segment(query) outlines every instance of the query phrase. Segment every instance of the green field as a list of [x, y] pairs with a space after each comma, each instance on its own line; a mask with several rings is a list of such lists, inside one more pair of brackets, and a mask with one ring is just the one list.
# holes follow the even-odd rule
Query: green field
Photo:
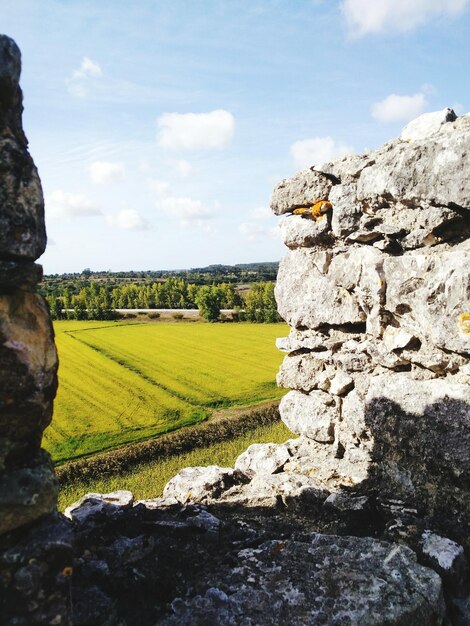
[[140, 441], [208, 418], [215, 409], [248, 406], [281, 397], [284, 392], [276, 388], [275, 375], [283, 357], [274, 345], [275, 338], [287, 334], [287, 327], [282, 324], [236, 324], [88, 322], [59, 321], [54, 324], [59, 355], [59, 386], [52, 425], [46, 430], [44, 444], [58, 463], [132, 442]]

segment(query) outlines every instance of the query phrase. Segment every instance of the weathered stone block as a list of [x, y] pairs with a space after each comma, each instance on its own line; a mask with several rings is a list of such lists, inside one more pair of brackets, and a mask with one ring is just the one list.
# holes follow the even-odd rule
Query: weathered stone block
[[358, 300], [350, 291], [336, 282], [335, 277], [324, 266], [324, 255], [305, 249], [297, 249], [289, 252], [281, 262], [278, 274], [275, 293], [280, 315], [294, 328], [305, 327], [313, 329], [326, 325], [357, 324], [366, 321], [366, 314], [360, 307]]
[[50, 623], [59, 626], [69, 626], [72, 572], [72, 534], [70, 522], [56, 513], [46, 516], [37, 522], [23, 529], [4, 535], [0, 538], [0, 612], [4, 626], [43, 626]]
[[46, 245], [46, 238], [44, 218], [44, 202], [40, 180], [35, 166], [25, 147], [19, 144], [16, 139], [3, 136], [0, 140], [0, 256], [7, 259], [20, 258], [35, 260], [44, 252]]
[[0, 293], [6, 293], [22, 289], [31, 291], [35, 291], [38, 283], [42, 280], [43, 273], [42, 266], [32, 262], [24, 261], [21, 262], [0, 260]]
[[298, 391], [292, 391], [282, 398], [279, 409], [283, 421], [292, 432], [300, 435], [304, 435], [321, 443], [332, 443], [334, 439], [335, 424], [339, 421], [339, 410], [338, 401], [328, 394], [322, 391], [314, 390], [307, 395]]
[[328, 199], [329, 192], [333, 184], [330, 177], [325, 176], [323, 173], [311, 169], [307, 169], [300, 172], [290, 179], [286, 179], [280, 182], [275, 188], [272, 195], [271, 204], [271, 208], [276, 215], [281, 215], [294, 209], [300, 207], [313, 204], [319, 200], [324, 200]]
[[282, 541], [268, 541], [257, 548], [241, 550], [238, 555], [238, 565], [223, 581], [223, 592], [219, 581], [213, 580], [204, 594], [191, 598], [178, 598], [172, 603], [173, 615], [162, 621], [165, 625], [190, 624], [196, 626], [204, 626], [209, 623], [220, 624], [257, 624], [261, 626], [274, 626], [281, 622], [297, 626], [308, 624], [362, 624], [366, 626], [391, 626], [435, 624], [444, 625], [445, 613], [441, 579], [434, 571], [417, 564], [415, 554], [407, 547], [366, 538], [332, 536], [313, 534], [310, 542]]
[[57, 503], [58, 486], [49, 455], [41, 449], [33, 458], [29, 458], [26, 465], [10, 468], [0, 476], [0, 534], [25, 525], [54, 510]]
[[57, 382], [57, 355], [53, 339], [53, 330], [48, 310], [43, 298], [39, 295], [19, 290], [11, 294], [0, 295], [0, 376], [2, 383], [0, 390], [0, 435], [14, 441], [36, 440], [50, 421], [52, 413], [52, 403], [56, 392]]

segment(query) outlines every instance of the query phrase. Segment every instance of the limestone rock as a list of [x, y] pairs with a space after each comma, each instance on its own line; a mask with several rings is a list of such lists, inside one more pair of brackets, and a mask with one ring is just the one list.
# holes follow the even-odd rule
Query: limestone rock
[[470, 347], [470, 335], [462, 330], [459, 316], [470, 311], [470, 282], [467, 269], [470, 248], [469, 241], [455, 246], [450, 250], [444, 250], [432, 253], [428, 252], [411, 256], [391, 257], [385, 260], [384, 265], [385, 278], [387, 285], [387, 309], [393, 312], [398, 311], [401, 328], [412, 334], [416, 333], [428, 339], [437, 347], [458, 352], [468, 352]]
[[0, 393], [0, 435], [4, 438], [20, 444], [26, 440], [31, 441], [38, 448], [43, 429], [51, 422], [52, 405], [57, 385], [57, 356], [53, 340], [53, 330], [48, 310], [42, 297], [25, 291], [14, 291], [13, 293], [0, 295], [0, 376], [3, 382]]
[[456, 206], [467, 210], [470, 206], [469, 174], [467, 166], [467, 157], [470, 138], [470, 119], [459, 118], [455, 122], [444, 124], [441, 131], [430, 137], [409, 143], [397, 141], [377, 151], [374, 163], [364, 169], [358, 179], [358, 200], [376, 204], [379, 198], [407, 203], [414, 203], [418, 206]]
[[320, 349], [324, 346], [324, 342], [329, 337], [317, 332], [305, 330], [306, 331], [299, 331], [295, 329], [291, 329], [288, 337], [284, 337], [276, 339], [276, 347], [283, 352], [295, 352], [301, 350], [315, 350]]
[[22, 94], [19, 84], [21, 69], [21, 54], [19, 49], [13, 39], [4, 35], [0, 35], [0, 91], [1, 95], [0, 102], [0, 130], [10, 132], [21, 142], [26, 144], [26, 140], [22, 128], [21, 113], [22, 115]]
[[93, 493], [85, 494], [82, 498], [65, 509], [64, 515], [71, 520], [81, 524], [96, 516], [106, 512], [111, 507], [131, 507], [134, 501], [133, 495], [130, 491], [122, 490], [105, 494]]
[[328, 240], [328, 233], [330, 230], [329, 220], [327, 214], [316, 219], [317, 220], [304, 218], [300, 216], [292, 215], [282, 218], [279, 224], [282, 240], [287, 247], [294, 249], [300, 247], [308, 247], [316, 243]]
[[[0, 562], [1, 581], [0, 593], [2, 622], [5, 626], [22, 625], [41, 626], [45, 624], [67, 625], [69, 622], [72, 574], [73, 570], [73, 537], [70, 522], [63, 517], [55, 513], [44, 517], [35, 523], [25, 527], [20, 534], [4, 535], [0, 551]], [[9, 546], [4, 540], [10, 536]]]
[[16, 43], [7, 36], [0, 35], [0, 381], [0, 611], [2, 624], [14, 626], [52, 624], [68, 624], [70, 612], [72, 544], [70, 528], [56, 513], [58, 486], [49, 455], [40, 449], [43, 430], [50, 422], [57, 383], [57, 360], [50, 317], [45, 301], [35, 292], [42, 275], [42, 268], [32, 262], [44, 252], [46, 241], [42, 189], [35, 165], [27, 150], [27, 141], [22, 128], [22, 94], [19, 84], [21, 68], [21, 55]]
[[301, 326], [313, 329], [326, 325], [357, 324], [365, 321], [366, 315], [360, 306], [357, 298], [344, 287], [338, 284], [330, 273], [324, 270], [324, 255], [311, 252], [307, 249], [292, 250], [281, 262], [279, 269], [275, 292], [279, 313], [294, 328]]
[[357, 198], [357, 187], [354, 183], [347, 185], [337, 185], [332, 188], [329, 199], [333, 206], [331, 226], [333, 234], [338, 238], [341, 238], [351, 234], [357, 229], [360, 219], [363, 214], [360, 203]]
[[328, 494], [324, 486], [313, 476], [308, 476], [291, 472], [282, 472], [275, 474], [256, 474], [249, 483], [235, 486], [222, 493], [218, 501], [219, 505], [225, 503], [250, 508], [254, 507], [273, 508], [284, 507], [298, 510], [309, 509], [312, 505], [317, 506], [323, 502]]
[[283, 444], [264, 443], [266, 444], [253, 444], [249, 446], [247, 450], [238, 457], [235, 463], [235, 468], [241, 471], [249, 477], [259, 474], [265, 475], [273, 474], [281, 470], [290, 457], [288, 449]]
[[336, 395], [341, 396], [345, 394], [353, 388], [354, 384], [354, 380], [344, 372], [338, 371], [334, 376], [331, 381], [329, 389], [329, 393]]
[[43, 274], [42, 266], [31, 262], [19, 262], [4, 260], [0, 260], [0, 293], [11, 293], [11, 291], [18, 289], [23, 289], [31, 291], [35, 291], [38, 283], [42, 280]]
[[305, 391], [310, 391], [318, 387], [322, 380], [321, 374], [323, 373], [331, 357], [331, 351], [323, 351], [319, 352], [312, 352], [305, 354], [297, 354], [285, 357], [277, 376], [277, 384], [283, 387]]
[[463, 547], [449, 539], [438, 535], [428, 530], [426, 530], [422, 535], [421, 551], [423, 562], [428, 566], [435, 570], [444, 580], [453, 582], [457, 586], [462, 583], [465, 575], [468, 574], [468, 563], [464, 553]]
[[441, 379], [413, 381], [404, 372], [372, 377], [365, 401], [364, 421], [372, 436], [375, 462], [380, 469], [381, 490], [393, 497], [413, 498], [422, 508], [432, 513], [441, 515], [450, 525], [459, 524], [458, 519], [470, 519], [469, 501], [465, 490], [455, 485], [466, 482], [470, 476], [470, 458], [468, 454], [470, 443], [470, 388]]
[[29, 459], [28, 465], [24, 467], [11, 468], [0, 476], [0, 534], [25, 525], [53, 511], [56, 507], [58, 491], [58, 486], [49, 457], [44, 451], [40, 451], [34, 457]]
[[444, 624], [445, 612], [440, 577], [432, 571], [417, 564], [415, 555], [409, 548], [365, 538], [313, 535], [310, 542], [303, 543], [290, 540], [269, 541], [254, 549], [245, 549], [238, 554], [239, 564], [223, 581], [223, 590], [217, 586], [221, 582], [216, 581], [201, 595], [190, 598], [179, 598], [172, 603], [173, 615], [162, 621], [164, 625], [179, 624], [205, 625], [209, 623], [224, 624], [255, 624], [266, 626], [284, 623], [299, 626], [307, 624], [342, 624], [346, 615], [348, 623], [372, 626], [413, 624], [419, 626], [431, 623]]
[[0, 91], [2, 95], [0, 99], [0, 127], [2, 131], [0, 141], [0, 257], [36, 259], [44, 252], [46, 243], [44, 219], [44, 204], [40, 180], [35, 166], [27, 150], [27, 144], [21, 125], [22, 103], [22, 95], [18, 84], [21, 64], [20, 51], [12, 39], [0, 35]]
[[182, 470], [168, 482], [164, 489], [163, 495], [165, 498], [172, 497], [181, 503], [200, 502], [204, 502], [212, 498], [218, 498], [225, 491], [234, 485], [249, 481], [241, 471], [230, 468], [222, 468], [218, 466], [209, 466], [207, 467], [187, 467]]
[[400, 135], [400, 139], [404, 141], [411, 141], [424, 139], [441, 130], [441, 126], [448, 122], [453, 122], [458, 118], [452, 108], [446, 108], [441, 111], [432, 112], [423, 114], [413, 120], [404, 127]]
[[271, 204], [271, 208], [276, 215], [281, 215], [296, 208], [308, 205], [313, 205], [316, 201], [328, 199], [329, 192], [332, 186], [332, 182], [331, 177], [325, 175], [321, 172], [310, 169], [307, 169], [300, 172], [290, 179], [281, 181], [275, 188], [272, 195]]
[[368, 511], [369, 507], [369, 499], [365, 496], [352, 496], [342, 493], [337, 492], [331, 494], [324, 502], [325, 507], [334, 509], [338, 511], [350, 513]]
[[281, 401], [279, 409], [283, 421], [292, 432], [300, 435], [304, 435], [321, 443], [332, 443], [334, 439], [334, 430], [336, 422], [339, 420], [339, 409], [334, 399], [328, 394], [322, 391], [314, 390], [309, 395], [296, 391], [290, 391]]

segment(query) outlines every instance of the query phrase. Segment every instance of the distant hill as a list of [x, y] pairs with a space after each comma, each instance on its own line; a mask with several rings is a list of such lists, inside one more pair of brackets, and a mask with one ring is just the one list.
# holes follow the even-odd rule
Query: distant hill
[[117, 272], [105, 271], [94, 271], [88, 268], [79, 273], [69, 273], [49, 275], [44, 276], [43, 285], [44, 291], [47, 292], [49, 287], [68, 284], [81, 284], [93, 282], [103, 282], [109, 285], [117, 285], [126, 282], [134, 283], [158, 281], [163, 281], [170, 277], [179, 277], [196, 284], [209, 284], [222, 282], [235, 284], [265, 281], [276, 281], [279, 262], [257, 262], [233, 265], [213, 264], [205, 267], [173, 270], [134, 270]]
[[104, 271], [94, 271], [88, 268], [79, 273], [69, 273], [50, 275], [45, 275], [39, 289], [43, 295], [63, 295], [66, 291], [76, 295], [82, 288], [88, 288], [93, 282], [105, 287], [108, 291], [124, 285], [140, 285], [148, 283], [164, 283], [170, 278], [182, 278], [188, 283], [192, 283], [196, 285], [208, 285], [224, 283], [236, 286], [242, 292], [246, 291], [251, 284], [261, 282], [272, 282], [276, 280], [279, 264], [278, 262], [259, 262], [231, 265], [215, 264], [199, 268], [172, 270], [151, 270], [118, 272]]

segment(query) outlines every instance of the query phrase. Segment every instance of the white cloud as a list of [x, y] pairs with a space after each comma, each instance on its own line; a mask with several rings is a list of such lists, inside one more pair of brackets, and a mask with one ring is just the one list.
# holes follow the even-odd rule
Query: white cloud
[[230, 112], [223, 110], [216, 110], [211, 112], [198, 114], [194, 113], [181, 114], [177, 113], [165, 113], [157, 119], [158, 133], [157, 139], [160, 147], [175, 150], [180, 149], [187, 150], [210, 149], [222, 147], [228, 143], [233, 136], [235, 124], [235, 119]]
[[210, 219], [214, 216], [212, 213], [201, 201], [192, 199], [187, 197], [177, 197], [169, 196], [158, 199], [158, 208], [162, 211], [173, 217], [178, 218], [183, 225], [188, 225]]
[[389, 95], [381, 101], [374, 103], [371, 108], [372, 116], [379, 121], [384, 122], [408, 121], [423, 113], [426, 106], [426, 99], [424, 93], [418, 93], [411, 96], [402, 96], [394, 94]]
[[249, 241], [257, 241], [268, 238], [278, 238], [278, 233], [277, 224], [271, 225], [273, 226], [268, 225], [268, 220], [270, 220], [274, 217], [269, 208], [263, 206], [254, 208], [250, 213], [251, 221], [243, 222], [239, 224], [239, 230]]
[[172, 195], [171, 189], [169, 183], [165, 182], [165, 181], [148, 178], [147, 182], [151, 190], [155, 193], [158, 198], [166, 197]]
[[83, 98], [87, 96], [90, 90], [103, 75], [102, 70], [99, 64], [88, 57], [83, 57], [82, 62], [79, 68], [73, 72], [71, 77], [66, 82], [69, 93], [74, 96], [81, 98]]
[[251, 241], [257, 241], [268, 238], [278, 238], [278, 230], [275, 226], [270, 228], [268, 228], [258, 222], [243, 222], [239, 224], [239, 230], [242, 234], [246, 238]]
[[260, 207], [257, 207], [251, 211], [251, 216], [253, 219], [262, 221], [272, 219], [273, 215], [271, 211], [268, 207], [264, 206]]
[[417, 0], [342, 0], [341, 9], [351, 34], [357, 38], [372, 33], [405, 32], [410, 31], [429, 20], [442, 16], [455, 16], [462, 12], [470, 2], [469, 0]]
[[96, 62], [87, 57], [83, 57], [82, 62], [80, 68], [73, 73], [73, 78], [79, 78], [77, 79], [88, 78], [96, 78], [102, 76], [102, 71], [100, 65]]
[[150, 187], [155, 193], [157, 197], [156, 205], [157, 209], [176, 220], [184, 227], [196, 227], [207, 233], [212, 234], [216, 232], [209, 222], [214, 216], [214, 212], [200, 201], [187, 197], [178, 197], [174, 195], [169, 184], [163, 181], [149, 179], [148, 183]]
[[314, 165], [319, 166], [326, 162], [339, 157], [354, 153], [353, 147], [346, 144], [338, 143], [329, 135], [324, 137], [316, 137], [309, 139], [297, 141], [291, 146], [291, 153], [297, 166], [303, 168]]
[[107, 215], [106, 220], [108, 224], [122, 230], [149, 230], [149, 223], [139, 214], [137, 210], [130, 208], [119, 211], [116, 215]]
[[122, 181], [125, 177], [125, 169], [123, 163], [102, 161], [94, 161], [89, 168], [90, 175], [93, 183], [98, 184], [102, 184]]
[[175, 160], [174, 166], [178, 173], [183, 177], [187, 177], [193, 170], [192, 164], [187, 161], [188, 160], [181, 159], [176, 161]]
[[95, 204], [84, 195], [71, 193], [61, 190], [56, 190], [45, 198], [46, 214], [51, 220], [59, 220], [71, 217], [86, 217], [100, 215], [101, 211], [97, 208]]

